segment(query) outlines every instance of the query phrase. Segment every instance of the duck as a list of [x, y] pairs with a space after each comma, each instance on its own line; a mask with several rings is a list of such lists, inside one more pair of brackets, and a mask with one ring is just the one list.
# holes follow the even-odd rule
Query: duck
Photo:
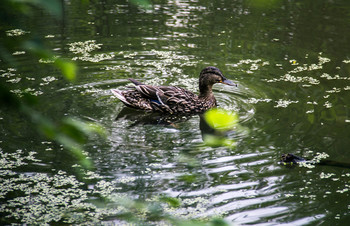
[[207, 66], [200, 72], [199, 81], [199, 95], [197, 95], [192, 92], [180, 87], [172, 86], [153, 86], [144, 84], [132, 78], [128, 80], [135, 85], [134, 89], [124, 90], [112, 89], [111, 92], [123, 103], [127, 106], [133, 108], [145, 111], [169, 114], [199, 114], [217, 106], [217, 102], [214, 96], [212, 88], [214, 84], [219, 83], [231, 86], [238, 86], [230, 80], [227, 79], [219, 69], [213, 66]]

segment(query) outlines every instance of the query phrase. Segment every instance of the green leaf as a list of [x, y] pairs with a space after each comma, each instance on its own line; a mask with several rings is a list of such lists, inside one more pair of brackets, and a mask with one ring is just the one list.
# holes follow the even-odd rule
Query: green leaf
[[60, 69], [65, 78], [69, 81], [75, 81], [77, 72], [77, 68], [76, 64], [68, 60], [63, 59], [53, 55], [49, 50], [45, 49], [43, 44], [41, 42], [30, 40], [32, 41], [26, 41], [22, 44], [24, 49], [25, 49], [36, 55], [36, 56], [45, 60], [55, 61], [54, 62], [55, 66]]
[[222, 219], [218, 218], [215, 218], [211, 220], [209, 225], [216, 226], [229, 226], [229, 224], [227, 222]]
[[70, 61], [62, 59], [57, 59], [55, 62], [55, 64], [61, 71], [64, 76], [67, 80], [72, 82], [75, 81], [76, 78], [77, 68], [76, 64]]
[[43, 44], [40, 40], [27, 40], [29, 41], [25, 41], [22, 43], [22, 47], [26, 50], [32, 53], [38, 57], [41, 58], [47, 59], [51, 59], [53, 58], [53, 54], [47, 49], [46, 50]]
[[172, 207], [179, 207], [181, 204], [180, 200], [176, 198], [172, 197], [162, 196], [164, 197], [160, 197], [160, 201], [163, 202], [167, 203], [168, 204]]
[[79, 161], [80, 165], [87, 169], [91, 169], [93, 165], [92, 161], [86, 157], [86, 156], [83, 152], [83, 150], [80, 144], [78, 143], [68, 135], [62, 134], [63, 133], [59, 133], [57, 134], [56, 135], [55, 140], [61, 144], [66, 148], [68, 149], [71, 155], [72, 155]]
[[229, 130], [234, 128], [237, 124], [239, 119], [238, 120], [238, 115], [234, 112], [222, 109], [216, 108], [215, 108], [208, 111], [204, 114], [204, 117], [208, 125], [213, 128], [217, 130]]
[[61, 17], [62, 15], [62, 4], [60, 0], [11, 0], [14, 2], [26, 4], [30, 4], [43, 9], [50, 13], [51, 14], [57, 17]]
[[182, 175], [177, 178], [181, 181], [183, 181], [187, 183], [193, 183], [197, 180], [198, 176], [199, 175], [189, 174], [184, 174], [186, 175]]
[[235, 140], [225, 137], [217, 135], [213, 135], [205, 134], [203, 137], [203, 139], [206, 145], [213, 147], [218, 147], [223, 146], [232, 147], [232, 148], [236, 147], [236, 143]]
[[60, 132], [71, 139], [72, 141], [73, 142], [79, 144], [84, 144], [86, 141], [86, 135], [82, 130], [81, 132], [81, 128], [66, 122], [67, 120], [64, 119], [61, 126], [60, 127]]
[[30, 117], [30, 119], [33, 123], [37, 125], [39, 132], [43, 134], [45, 136], [50, 139], [54, 139], [56, 135], [56, 128], [52, 121], [48, 119], [38, 112], [34, 110], [29, 106], [25, 104], [21, 103], [19, 107], [20, 110], [28, 116]]
[[63, 120], [63, 125], [66, 126], [73, 128], [78, 131], [84, 134], [85, 135], [90, 135], [94, 133], [98, 134], [104, 137], [106, 137], [106, 132], [102, 125], [97, 124], [99, 123], [87, 122], [83, 121], [79, 119], [68, 117], [64, 119]]
[[281, 0], [248, 0], [250, 1], [246, 1], [253, 7], [263, 9], [273, 9], [281, 5]]
[[130, 0], [131, 3], [138, 6], [139, 7], [145, 9], [151, 9], [152, 7], [152, 5], [150, 1], [146, 0]]

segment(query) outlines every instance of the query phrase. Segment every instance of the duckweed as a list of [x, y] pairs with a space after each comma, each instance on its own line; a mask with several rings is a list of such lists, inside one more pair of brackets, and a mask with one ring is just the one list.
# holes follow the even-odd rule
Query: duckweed
[[43, 58], [39, 59], [39, 63], [46, 64], [51, 64], [55, 62], [58, 58], [59, 57], [55, 56], [51, 58], [44, 58], [46, 59]]
[[286, 100], [280, 99], [279, 100], [275, 102], [278, 104], [273, 107], [278, 108], [285, 108], [289, 106], [291, 104], [298, 103], [299, 101]]
[[16, 51], [11, 54], [15, 56], [18, 55], [23, 55], [27, 52], [23, 51]]
[[93, 62], [100, 62], [100, 61], [113, 59], [115, 55], [114, 53], [102, 53], [91, 55], [91, 52], [95, 50], [101, 49], [102, 44], [97, 44], [95, 40], [87, 40], [89, 41], [81, 42], [76, 42], [68, 44], [69, 46], [69, 50], [73, 53], [80, 56], [74, 57], [73, 56], [72, 60], [77, 60]]
[[329, 178], [333, 176], [335, 176], [335, 174], [333, 173], [327, 173], [321, 172], [320, 177], [321, 179], [325, 179]]
[[245, 102], [252, 104], [256, 104], [260, 102], [263, 102], [268, 103], [272, 101], [272, 99], [267, 99], [269, 98], [264, 99], [260, 98], [262, 99], [250, 98]]
[[332, 107], [332, 103], [328, 101], [326, 101], [323, 106], [327, 108], [331, 108]]
[[75, 54], [80, 54], [84, 55], [97, 49], [100, 49], [102, 45], [103, 44], [98, 44], [97, 45], [96, 40], [87, 40], [89, 41], [81, 42], [81, 41], [68, 44], [69, 46], [69, 50]]
[[[100, 181], [97, 185], [95, 190], [91, 191], [84, 189], [85, 184], [77, 180], [75, 176], [69, 175], [64, 171], [60, 170], [53, 175], [45, 173], [34, 173], [28, 174], [16, 172], [17, 168], [32, 163], [41, 161], [34, 157], [36, 153], [32, 152], [25, 154], [22, 150], [18, 150], [14, 153], [4, 153], [0, 148], [0, 179], [3, 183], [0, 187], [0, 199], [7, 198], [7, 202], [0, 206], [1, 212], [6, 214], [6, 218], [16, 219], [20, 222], [28, 224], [47, 224], [51, 222], [78, 223], [89, 222], [89, 224], [101, 221], [103, 217], [109, 214], [113, 215], [121, 212], [121, 208], [113, 208], [101, 209], [90, 203], [89, 202], [89, 196], [96, 193], [103, 196], [111, 195], [111, 192], [116, 190], [114, 183]], [[12, 192], [17, 192], [18, 195], [13, 199], [7, 196]]]
[[[20, 167], [41, 161], [35, 158], [36, 152], [30, 152], [26, 153], [22, 150], [18, 150], [13, 153], [5, 153], [0, 148], [0, 179], [2, 183], [0, 187], [0, 199], [7, 199], [6, 203], [1, 205], [0, 210], [8, 220], [14, 219], [21, 223], [30, 224], [39, 224], [44, 225], [53, 223], [82, 224], [97, 224], [103, 222], [104, 218], [132, 212], [137, 215], [138, 220], [146, 220], [147, 216], [152, 213], [152, 203], [155, 201], [160, 202], [157, 197], [147, 200], [148, 204], [137, 203], [127, 198], [126, 194], [118, 192], [121, 190], [120, 184], [133, 182], [137, 178], [133, 177], [124, 177], [114, 181], [108, 181], [96, 173], [91, 171], [86, 171], [84, 179], [88, 181], [89, 185], [78, 180], [74, 175], [70, 175], [66, 172], [62, 170], [54, 171], [54, 174], [42, 173], [21, 173], [16, 171]], [[202, 217], [211, 201], [202, 197], [195, 198], [186, 198], [176, 201], [188, 207], [173, 208], [171, 203], [163, 202], [162, 208], [165, 213], [187, 219]], [[100, 202], [99, 207], [90, 202], [98, 197], [103, 198]], [[17, 192], [16, 198], [9, 195], [13, 192]], [[43, 144], [50, 144], [51, 142], [42, 141]]]
[[[7, 70], [1, 70], [0, 73], [0, 78], [6, 78], [5, 82], [15, 84], [19, 84], [23, 82], [23, 81], [27, 81], [32, 82], [36, 80], [35, 78], [26, 76], [22, 76], [21, 74], [17, 73], [17, 70], [13, 68], [7, 68]], [[22, 88], [21, 89], [15, 88], [11, 89], [10, 92], [15, 94], [20, 97], [22, 97], [24, 93], [30, 94], [36, 96], [42, 95], [44, 92], [40, 89], [31, 88], [37, 86], [31, 86], [29, 83], [28, 87], [29, 86], [28, 88], [23, 88], [23, 86], [21, 86]], [[48, 85], [52, 82], [59, 80], [53, 76], [47, 76], [42, 78], [43, 82], [39, 83], [40, 86], [44, 86]], [[45, 61], [47, 63], [52, 60], [46, 60], [48, 61], [43, 60], [42, 63]], [[54, 61], [53, 59], [52, 62]]]
[[10, 30], [6, 31], [6, 35], [9, 36], [21, 36], [25, 34], [30, 33], [29, 31], [25, 31], [21, 29], [12, 29], [14, 30]]

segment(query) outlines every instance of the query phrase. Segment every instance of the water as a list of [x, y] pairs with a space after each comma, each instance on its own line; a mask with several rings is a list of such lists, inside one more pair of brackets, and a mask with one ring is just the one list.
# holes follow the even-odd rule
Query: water
[[[1, 221], [6, 223], [17, 222], [36, 224], [48, 222], [97, 222], [121, 224], [114, 215], [120, 210], [110, 203], [125, 195], [132, 199], [155, 200], [161, 193], [182, 200], [178, 209], [167, 208], [167, 212], [177, 216], [191, 218], [218, 216], [233, 224], [289, 225], [320, 224], [345, 225], [349, 219], [349, 169], [335, 166], [287, 167], [278, 164], [280, 156], [286, 152], [312, 159], [318, 153], [328, 153], [328, 160], [350, 162], [348, 153], [350, 116], [348, 108], [350, 86], [349, 41], [350, 27], [347, 1], [305, 1], [301, 2], [271, 1], [267, 4], [258, 4], [263, 1], [184, 1], [156, 2], [152, 9], [146, 10], [132, 4], [109, 1], [95, 1], [85, 4], [74, 1], [65, 1], [65, 22], [56, 23], [50, 16], [38, 12], [35, 20], [26, 31], [44, 39], [55, 54], [75, 60], [79, 67], [79, 80], [72, 84], [63, 80], [59, 72], [51, 67], [50, 63], [40, 62], [18, 48], [15, 58], [21, 63], [21, 67], [14, 69], [3, 66], [0, 79], [19, 95], [25, 90], [41, 97], [38, 109], [55, 120], [65, 116], [72, 116], [102, 124], [109, 133], [106, 139], [93, 135], [83, 149], [96, 167], [92, 170], [82, 169], [73, 158], [58, 145], [36, 134], [32, 124], [23, 115], [5, 110], [0, 111], [1, 133]], [[199, 115], [180, 120], [171, 125], [159, 120], [158, 116], [129, 111], [125, 118], [119, 115], [125, 108], [110, 92], [111, 88], [125, 89], [129, 84], [127, 78], [132, 77], [149, 84], [177, 85], [198, 92], [197, 81], [200, 70], [209, 65], [218, 66], [229, 79], [239, 83], [238, 88], [216, 84], [214, 90], [220, 107], [238, 112], [240, 119], [240, 129], [228, 135], [236, 141], [237, 147], [208, 147], [203, 142]], [[106, 206], [98, 197], [107, 198], [111, 202]]]

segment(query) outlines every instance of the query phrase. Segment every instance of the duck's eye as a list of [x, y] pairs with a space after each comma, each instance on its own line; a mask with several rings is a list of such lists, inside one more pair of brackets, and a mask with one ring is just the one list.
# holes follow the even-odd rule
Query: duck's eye
[[216, 81], [217, 83], [221, 83], [223, 81], [221, 79], [217, 79]]

